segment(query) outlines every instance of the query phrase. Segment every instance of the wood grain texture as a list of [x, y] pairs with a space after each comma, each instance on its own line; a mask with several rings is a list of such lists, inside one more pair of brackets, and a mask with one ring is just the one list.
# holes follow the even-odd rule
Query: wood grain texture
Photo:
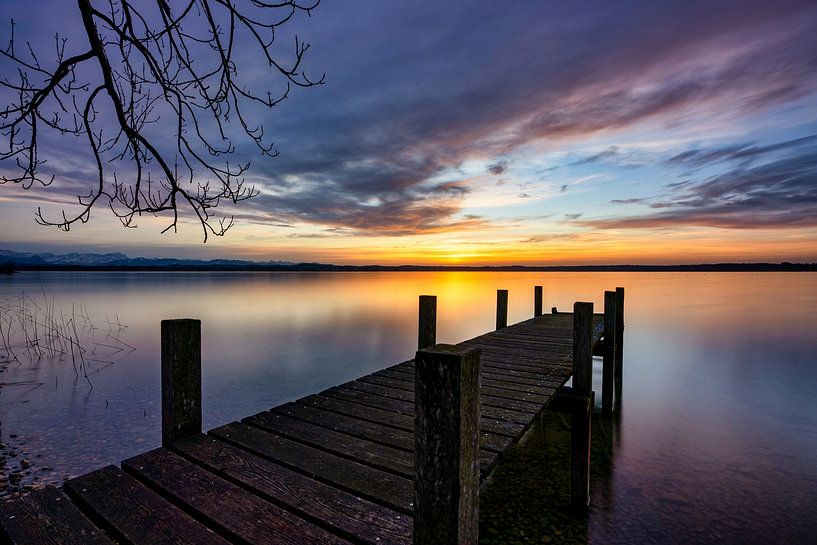
[[108, 466], [89, 474], [67, 481], [63, 487], [75, 503], [96, 522], [109, 532], [118, 542], [133, 545], [227, 545], [228, 541], [212, 531], [144, 485], [114, 466]]
[[318, 480], [407, 514], [412, 512], [413, 497], [411, 480], [352, 461], [341, 457], [270, 433], [246, 424], [233, 423], [213, 430], [209, 434], [258, 455], [277, 462]]
[[416, 352], [415, 471], [414, 491], [415, 501], [415, 543], [423, 545], [476, 545], [478, 538], [480, 465], [479, 458], [480, 370], [479, 350], [447, 345], [438, 345]]
[[194, 434], [201, 433], [202, 418], [201, 397], [201, 321], [191, 319], [180, 319], [178, 320], [162, 320], [161, 325], [162, 423], [162, 442], [166, 445], [177, 439]]
[[408, 452], [341, 432], [275, 412], [266, 412], [244, 419], [243, 422], [322, 450], [386, 471], [412, 479], [414, 463], [412, 454]]
[[210, 527], [217, 529], [233, 541], [250, 544], [291, 545], [293, 536], [298, 536], [298, 543], [305, 545], [349, 545], [348, 541], [321, 528], [291, 513], [191, 462], [162, 447], [124, 461], [121, 465], [125, 471], [135, 476], [192, 513]]
[[36, 490], [14, 502], [0, 503], [0, 542], [19, 545], [113, 545], [112, 541], [101, 532], [71, 501], [64, 493], [52, 487], [47, 487], [40, 490]]
[[367, 544], [392, 543], [399, 545], [409, 545], [412, 541], [412, 520], [410, 516], [400, 513], [318, 481], [212, 437], [199, 435], [177, 442], [174, 446], [174, 450], [185, 457], [277, 504], [284, 506], [310, 521], [331, 528], [338, 533], [354, 541]]

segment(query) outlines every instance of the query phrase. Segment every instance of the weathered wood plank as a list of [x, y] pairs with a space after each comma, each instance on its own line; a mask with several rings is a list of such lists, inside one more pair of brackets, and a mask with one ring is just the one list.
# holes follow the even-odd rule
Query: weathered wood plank
[[[414, 475], [414, 453], [385, 446], [368, 440], [337, 432], [270, 411], [243, 420], [246, 423], [299, 442], [377, 469], [388, 471], [397, 475], [411, 479]], [[495, 449], [478, 452], [483, 473], [487, 473], [499, 452]]]
[[[516, 411], [522, 413], [527, 413], [529, 417], [534, 416], [538, 413], [541, 407], [536, 404], [516, 399], [509, 399], [504, 397], [500, 397], [485, 392], [490, 392], [491, 388], [482, 388], [481, 404], [483, 408], [494, 407], [499, 409]], [[354, 381], [342, 385], [342, 387], [410, 403], [414, 402], [414, 392], [412, 391], [399, 389], [368, 382]]]
[[[375, 393], [366, 392], [368, 386], [376, 386], [359, 383], [360, 388], [337, 387], [326, 390], [321, 394], [373, 407], [389, 410], [403, 414], [414, 415], [413, 396], [409, 396], [409, 401], [384, 396], [377, 393], [374, 387]], [[481, 406], [481, 416], [488, 421], [495, 420], [504, 420], [528, 425], [534, 415], [528, 412], [496, 406], [492, 403]]]
[[412, 512], [412, 484], [411, 480], [352, 461], [296, 442], [264, 431], [246, 424], [233, 423], [211, 430], [210, 434], [220, 439], [324, 482], [407, 514]]
[[182, 505], [210, 527], [216, 528], [232, 540], [248, 544], [290, 545], [294, 536], [298, 536], [298, 543], [306, 545], [347, 545], [349, 542], [271, 503], [164, 448], [159, 448], [126, 460], [122, 464], [123, 469], [170, 498], [178, 505]]
[[414, 390], [413, 381], [410, 381], [400, 378], [387, 377], [375, 374], [362, 377], [357, 381], [399, 389], [406, 390], [413, 392]]
[[[407, 415], [347, 401], [321, 395], [313, 395], [302, 399], [295, 403], [314, 407], [366, 421], [404, 430], [413, 434], [414, 424], [413, 414]], [[526, 427], [521, 424], [504, 420], [489, 419], [483, 414], [481, 421], [481, 429], [486, 440], [482, 443], [483, 448], [495, 449], [493, 445], [505, 444], [507, 439], [515, 437], [522, 433]]]
[[492, 395], [485, 393], [491, 391], [495, 394], [490, 388], [482, 388], [483, 394], [480, 396], [481, 404], [487, 408], [493, 407], [525, 413], [533, 417], [541, 410], [541, 405], [534, 403]]
[[414, 410], [413, 403], [363, 391], [340, 386], [328, 389], [323, 392], [320, 395], [338, 399], [345, 401], [379, 409], [390, 411], [404, 415], [414, 416]]
[[238, 483], [257, 494], [286, 507], [314, 523], [331, 528], [343, 536], [368, 545], [391, 543], [398, 545], [410, 545], [412, 541], [412, 518], [405, 515], [318, 481], [212, 437], [199, 435], [174, 443], [173, 450], [231, 481]]
[[342, 387], [356, 390], [385, 397], [403, 401], [413, 404], [414, 400], [414, 394], [411, 392], [381, 385], [357, 381], [353, 381], [348, 383], [343, 384]]
[[[318, 408], [365, 421], [381, 424], [403, 430], [413, 432], [414, 421], [413, 414], [403, 414], [399, 412], [376, 407], [344, 399], [341, 391], [341, 397], [332, 396], [328, 391], [320, 394], [308, 396], [297, 401], [296, 404]], [[356, 396], [351, 396], [356, 400]]]
[[[549, 384], [543, 381], [537, 383], [533, 381], [527, 382], [509, 381], [501, 375], [493, 373], [483, 373], [482, 382], [485, 386], [518, 393], [529, 394], [533, 394], [542, 397], [549, 398], [558, 386], [558, 382], [554, 381]], [[535, 399], [536, 402], [541, 403], [540, 399]]]
[[134, 545], [229, 545], [226, 540], [209, 529], [144, 485], [114, 466], [108, 466], [84, 476], [67, 481], [64, 486], [66, 493], [87, 513], [119, 542]]
[[560, 378], [544, 377], [540, 379], [530, 379], [522, 377], [515, 377], [496, 372], [487, 372], [483, 374], [483, 379], [487, 385], [499, 387], [511, 390], [516, 390], [534, 393], [548, 397], [566, 381], [566, 377]]
[[[511, 386], [511, 388], [507, 388], [505, 384], [487, 379], [481, 376], [482, 392], [496, 396], [525, 401], [529, 401], [540, 405], [546, 403], [548, 394], [552, 393], [552, 389], [543, 389], [539, 392], [533, 391], [535, 388], [523, 388]], [[406, 380], [380, 376], [376, 375], [370, 375], [357, 380], [364, 382], [414, 392], [414, 383]], [[510, 390], [510, 392], [504, 390]]]
[[339, 432], [276, 412], [264, 412], [244, 419], [243, 422], [291, 439], [376, 468], [409, 478], [413, 477], [414, 460], [412, 455], [405, 451]]
[[113, 545], [112, 541], [107, 537], [60, 491], [51, 486], [40, 490], [36, 490], [27, 495], [12, 502], [0, 503], [0, 542], [15, 545]]
[[[407, 451], [412, 451], [414, 445], [413, 432], [386, 425], [379, 424], [359, 418], [325, 410], [312, 405], [297, 403], [289, 403], [272, 409], [274, 412], [282, 414], [353, 436]], [[413, 422], [412, 418], [406, 417], [406, 420]]]

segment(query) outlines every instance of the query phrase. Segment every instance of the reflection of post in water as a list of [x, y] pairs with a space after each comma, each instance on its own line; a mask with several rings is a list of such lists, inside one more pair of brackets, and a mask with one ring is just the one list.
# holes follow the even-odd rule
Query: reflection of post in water
[[599, 505], [604, 509], [609, 509], [615, 496], [614, 491], [614, 484], [612, 476], [615, 459], [615, 453], [619, 443], [618, 438], [620, 427], [617, 416], [603, 414], [599, 412], [594, 412], [592, 418], [593, 431], [591, 448], [593, 453], [590, 470], [592, 486], [592, 495], [594, 504]]

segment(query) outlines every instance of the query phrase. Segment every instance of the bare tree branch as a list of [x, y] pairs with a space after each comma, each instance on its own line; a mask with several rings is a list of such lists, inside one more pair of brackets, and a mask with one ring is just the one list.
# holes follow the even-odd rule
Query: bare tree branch
[[[280, 58], [279, 46], [274, 47], [277, 30], [299, 12], [309, 16], [321, 1], [189, 0], [172, 5], [168, 0], [76, 0], [87, 42], [81, 53], [66, 56], [67, 39], [55, 35], [56, 68], [48, 69], [28, 42], [23, 50], [15, 45], [15, 22], [11, 22], [9, 43], [0, 53], [16, 67], [16, 78], [0, 78], [0, 87], [15, 98], [0, 110], [0, 164], [13, 164], [15, 175], [0, 174], [0, 185], [11, 182], [29, 190], [35, 184], [47, 186], [56, 179], [44, 166], [47, 161], [39, 155], [43, 130], [83, 140], [98, 172], [95, 180], [89, 181], [88, 193], [77, 196], [78, 210], [49, 219], [38, 209], [36, 221], [68, 231], [75, 223], [86, 223], [99, 203], [107, 206], [125, 227], [136, 227], [136, 219], [144, 214], [171, 217], [164, 231], [177, 230], [181, 212], [192, 212], [202, 227], [205, 242], [209, 235], [223, 235], [233, 224], [233, 217], [214, 217], [213, 211], [224, 199], [234, 204], [257, 195], [257, 190], [244, 184], [249, 162], [225, 160], [236, 150], [232, 140], [239, 135], [251, 139], [262, 156], [277, 156], [275, 145], [267, 140], [263, 127], [255, 122], [258, 108], [273, 108], [288, 96], [292, 87], [309, 87], [323, 83], [324, 75], [314, 80], [300, 66], [310, 46], [295, 37], [294, 49], [288, 62]], [[250, 46], [273, 79], [271, 89], [243, 79], [238, 66], [245, 64]]]

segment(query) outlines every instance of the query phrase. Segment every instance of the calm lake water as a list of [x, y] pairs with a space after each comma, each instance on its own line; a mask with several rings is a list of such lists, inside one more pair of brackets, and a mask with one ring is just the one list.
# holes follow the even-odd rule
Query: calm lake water
[[[604, 289], [627, 288], [623, 406], [614, 439], [614, 457], [609, 479], [594, 483], [588, 534], [590, 543], [695, 543], [709, 540], [721, 543], [817, 543], [817, 274], [807, 273], [448, 273], [26, 273], [0, 277], [0, 301], [15, 302], [23, 295], [66, 316], [86, 314], [97, 329], [81, 328], [88, 378], [76, 372], [70, 357], [34, 360], [18, 353], [22, 363], [5, 364], [0, 380], [0, 441], [34, 463], [31, 472], [53, 483], [160, 445], [159, 320], [189, 316], [202, 319], [204, 425], [210, 428], [354, 378], [412, 357], [416, 344], [416, 307], [418, 294], [438, 295], [438, 341], [455, 343], [493, 328], [496, 288], [510, 289], [509, 323], [531, 316], [534, 285], [544, 285], [546, 308], [570, 309], [574, 300], [594, 301], [600, 310]], [[600, 391], [600, 364], [595, 372], [596, 390]]]

